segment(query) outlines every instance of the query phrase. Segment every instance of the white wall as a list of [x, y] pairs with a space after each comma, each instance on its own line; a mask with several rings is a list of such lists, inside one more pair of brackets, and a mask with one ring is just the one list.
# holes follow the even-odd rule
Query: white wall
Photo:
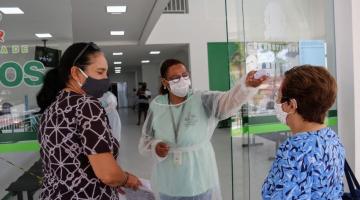
[[325, 40], [327, 44], [328, 62], [329, 69], [334, 76], [336, 74], [335, 65], [335, 52], [333, 18], [333, 6], [332, 1], [324, 0], [294, 0], [290, 1], [284, 0], [270, 0], [244, 1], [244, 14], [241, 9], [241, 1], [237, 0], [227, 0], [228, 30], [229, 41], [257, 41], [266, 41], [297, 42], [304, 39], [309, 40]]
[[[147, 86], [149, 90], [150, 90], [152, 94], [152, 98], [157, 97], [155, 96], [159, 95], [159, 91], [161, 84], [161, 76], [160, 71], [161, 63], [164, 60], [158, 61], [155, 60], [148, 64], [143, 64], [142, 67], [142, 81], [147, 83]], [[189, 66], [189, 54], [188, 49], [184, 49], [179, 51], [174, 55], [168, 58], [171, 58], [179, 60], [185, 64], [187, 66]]]
[[[328, 37], [329, 31], [328, 22], [326, 18], [328, 16], [326, 0], [270, 0], [244, 1], [244, 13], [242, 13], [240, 0], [227, 0], [227, 8], [228, 34], [226, 31], [226, 22], [225, 1], [211, 0], [189, 0], [189, 15], [175, 14], [163, 14], [156, 25], [148, 39], [146, 44], [189, 43], [189, 62], [192, 74], [193, 87], [196, 89], [209, 89], [208, 70], [207, 42], [226, 42], [229, 35], [229, 41], [244, 41], [244, 32], [246, 35], [246, 41], [289, 41], [293, 42], [302, 39], [321, 39], [325, 40], [329, 43], [328, 52], [330, 53], [334, 52], [333, 37]], [[334, 65], [335, 59], [329, 58], [329, 65]], [[243, 28], [243, 18], [245, 25]]]
[[360, 71], [360, 56], [359, 58], [360, 52], [360, 13], [358, 12], [360, 8], [360, 2], [357, 0], [352, 0], [352, 17], [353, 39], [353, 47], [354, 63], [353, 68], [354, 66], [354, 96], [355, 96], [354, 100], [355, 104], [354, 106], [355, 116], [353, 125], [355, 126], [355, 133], [354, 131], [356, 145], [355, 146], [354, 152], [356, 152], [354, 157], [355, 161], [355, 169], [358, 180], [360, 177], [360, 122], [359, 124], [360, 116], [360, 77], [359, 79]]
[[181, 14], [163, 14], [154, 28], [146, 43], [149, 44], [162, 44], [185, 43], [189, 43], [189, 66], [191, 71], [193, 87], [195, 89], [208, 90], [209, 88], [208, 66], [207, 47], [207, 42], [222, 42], [226, 41], [226, 29], [225, 6], [225, 1], [213, 0], [189, 0], [189, 14], [185, 15]]
[[[246, 41], [288, 41], [292, 42], [297, 41], [301, 38], [314, 39], [321, 39], [325, 37], [325, 16], [326, 8], [324, 5], [326, 1], [324, 0], [294, 0], [290, 1], [286, 0], [258, 0], [254, 1], [248, 0], [244, 1], [244, 13], [242, 13], [241, 6], [242, 1], [238, 0], [228, 0], [227, 5], [229, 36], [230, 41], [243, 41], [244, 31], [245, 27]], [[244, 29], [243, 26], [243, 19], [244, 21]]]
[[335, 20], [336, 52], [337, 73], [338, 87], [338, 127], [340, 135], [346, 150], [347, 158], [355, 172], [358, 179], [360, 178], [360, 123], [359, 125], [360, 117], [360, 80], [359, 76], [360, 72], [360, 21], [360, 14], [358, 11], [360, 8], [360, 2], [357, 0], [350, 0], [346, 1], [340, 0], [335, 0]]
[[188, 47], [185, 49], [177, 52], [176, 55], [175, 54], [172, 58], [182, 61], [186, 66], [190, 66], [189, 61], [189, 55], [190, 57], [189, 47]]
[[156, 97], [159, 93], [160, 85], [160, 64], [158, 63], [150, 63], [148, 64], [143, 64], [142, 66], [143, 82], [146, 82], [147, 84], [147, 88], [151, 91], [152, 95], [152, 98]]

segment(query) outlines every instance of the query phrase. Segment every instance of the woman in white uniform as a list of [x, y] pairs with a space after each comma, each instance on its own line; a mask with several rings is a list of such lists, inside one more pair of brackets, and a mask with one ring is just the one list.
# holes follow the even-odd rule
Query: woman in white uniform
[[119, 114], [117, 110], [117, 99], [115, 95], [112, 92], [108, 91], [104, 93], [102, 97], [99, 98], [99, 100], [104, 108], [106, 112], [109, 122], [111, 128], [111, 132], [114, 138], [116, 138], [120, 145], [121, 135], [121, 120]]
[[142, 135], [139, 145], [139, 150], [142, 155], [151, 155], [156, 161], [155, 167], [152, 176], [152, 186], [159, 194], [161, 200], [218, 200], [222, 199], [221, 197], [218, 173], [214, 150], [210, 141], [218, 122], [236, 114], [242, 105], [257, 92], [256, 88], [268, 78], [264, 76], [258, 79], [254, 79], [255, 71], [250, 73], [236, 84], [230, 91], [226, 92], [194, 91], [190, 90], [191, 83], [188, 70], [182, 62], [174, 59], [170, 59], [163, 62], [161, 68], [162, 86], [161, 91], [162, 95], [157, 96], [150, 104], [149, 112], [142, 131]]

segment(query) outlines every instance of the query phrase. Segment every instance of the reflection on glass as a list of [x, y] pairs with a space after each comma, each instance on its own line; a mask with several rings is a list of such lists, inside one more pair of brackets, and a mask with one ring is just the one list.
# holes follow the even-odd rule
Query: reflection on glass
[[[265, 70], [271, 77], [268, 83], [261, 86], [258, 93], [243, 107], [242, 111], [232, 119], [232, 130], [233, 180], [233, 199], [239, 200], [248, 199], [254, 200], [261, 199], [261, 187], [273, 161], [276, 149], [290, 135], [288, 127], [280, 123], [274, 115], [275, 94], [280, 85], [285, 72], [295, 66], [309, 64], [328, 68], [331, 73], [335, 74], [335, 57], [333, 28], [333, 2], [322, 0], [296, 0], [292, 1], [280, 0], [262, 0], [258, 1], [242, 0], [227, 0], [228, 49], [230, 72], [230, 81], [232, 86], [240, 77], [253, 70]], [[327, 119], [328, 125], [336, 130], [336, 106], [334, 106]]]

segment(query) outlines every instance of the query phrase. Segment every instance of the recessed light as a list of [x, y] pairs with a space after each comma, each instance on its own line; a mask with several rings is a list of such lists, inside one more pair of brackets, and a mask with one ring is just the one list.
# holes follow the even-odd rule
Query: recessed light
[[124, 35], [124, 31], [110, 31], [110, 34], [113, 35]]
[[150, 63], [150, 60], [142, 60], [141, 63]]
[[49, 33], [36, 33], [35, 35], [39, 38], [50, 38], [53, 36]]
[[160, 54], [160, 51], [150, 51], [150, 54], [155, 55]]
[[121, 71], [122, 70], [119, 70], [115, 71], [115, 73], [120, 73]]
[[123, 52], [113, 52], [114, 57], [115, 56], [118, 56], [123, 55]]
[[108, 13], [116, 14], [125, 13], [127, 8], [127, 6], [107, 6], [106, 9]]
[[4, 14], [24, 14], [24, 12], [18, 7], [0, 7], [0, 11]]
[[122, 62], [120, 61], [115, 61], [114, 63], [115, 65], [122, 64]]
[[116, 67], [113, 69], [117, 70], [121, 70], [121, 67]]
[[115, 72], [115, 74], [120, 74], [122, 72]]

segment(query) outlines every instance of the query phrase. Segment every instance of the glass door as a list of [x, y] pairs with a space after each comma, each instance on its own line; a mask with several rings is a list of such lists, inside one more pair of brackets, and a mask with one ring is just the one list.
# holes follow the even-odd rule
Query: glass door
[[[256, 1], [246, 0], [226, 0], [229, 68], [231, 86], [250, 71], [264, 69], [271, 76], [271, 81], [261, 86], [259, 91], [242, 109], [232, 120], [232, 172], [233, 200], [256, 200], [261, 199], [261, 188], [273, 161], [278, 146], [291, 135], [287, 126], [280, 123], [274, 115], [274, 95], [280, 85], [284, 72], [298, 65], [308, 64], [325, 67], [335, 76], [336, 72], [335, 59], [333, 1], [321, 0], [295, 0], [291, 1], [281, 0], [260, 0]], [[336, 104], [328, 114], [327, 124], [336, 130], [337, 124]]]

